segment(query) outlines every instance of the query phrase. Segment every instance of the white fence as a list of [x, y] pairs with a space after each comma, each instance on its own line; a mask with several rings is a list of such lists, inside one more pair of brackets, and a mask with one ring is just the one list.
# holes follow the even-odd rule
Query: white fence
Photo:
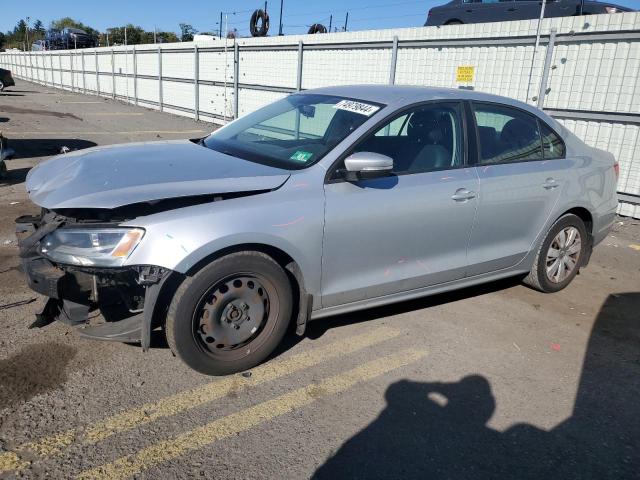
[[[0, 52], [0, 66], [11, 69], [17, 77], [56, 87], [115, 98], [151, 108], [219, 123], [244, 114], [296, 90], [339, 84], [370, 83], [390, 83], [469, 88], [511, 97], [541, 106], [589, 144], [612, 152], [620, 162], [620, 214], [640, 217], [640, 13], [619, 14], [549, 19], [543, 21], [539, 47], [535, 49], [537, 21], [526, 21], [293, 36], [224, 40], [207, 43], [184, 43], [45, 52]], [[473, 67], [473, 78], [468, 82], [457, 76], [458, 67]]]

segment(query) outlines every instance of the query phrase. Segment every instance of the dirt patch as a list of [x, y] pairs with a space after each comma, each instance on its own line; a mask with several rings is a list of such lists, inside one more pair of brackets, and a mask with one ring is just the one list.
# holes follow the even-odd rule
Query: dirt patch
[[67, 366], [76, 354], [77, 349], [66, 345], [51, 343], [28, 345], [15, 355], [5, 360], [0, 360], [0, 409], [19, 402], [28, 400], [34, 396], [57, 388], [64, 384], [67, 378], [66, 371]]
[[58, 118], [72, 118], [83, 122], [83, 119], [73, 114], [69, 113], [60, 112], [47, 110], [35, 109], [24, 108], [4, 105], [0, 108], [3, 113], [26, 114], [30, 114], [46, 116], [52, 116]]

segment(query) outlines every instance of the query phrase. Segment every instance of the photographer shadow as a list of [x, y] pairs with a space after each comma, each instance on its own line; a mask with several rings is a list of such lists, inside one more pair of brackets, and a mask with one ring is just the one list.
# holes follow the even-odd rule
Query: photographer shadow
[[640, 479], [640, 293], [610, 295], [601, 309], [592, 330], [585, 357], [572, 416], [549, 431], [527, 424], [517, 424], [502, 432], [486, 426], [495, 410], [496, 402], [487, 379], [479, 375], [471, 375], [453, 383], [399, 381], [388, 388], [385, 395], [387, 406], [376, 420], [348, 441], [315, 472], [314, 479], [442, 479], [498, 478], [529, 479]]

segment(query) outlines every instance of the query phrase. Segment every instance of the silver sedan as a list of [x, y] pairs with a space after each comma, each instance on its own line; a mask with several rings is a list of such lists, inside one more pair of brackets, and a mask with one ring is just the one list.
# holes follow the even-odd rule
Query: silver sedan
[[[291, 324], [302, 335], [307, 321], [519, 275], [527, 284], [545, 293], [564, 289], [588, 262], [593, 247], [604, 239], [615, 217], [618, 166], [611, 154], [588, 146], [539, 109], [510, 99], [464, 90], [378, 86], [345, 86], [298, 92], [234, 121], [205, 138], [92, 148], [58, 156], [31, 170], [26, 183], [32, 201], [42, 207], [42, 215], [18, 219], [21, 254], [30, 287], [51, 298], [35, 324], [42, 327], [55, 320], [78, 326], [82, 336], [139, 343], [147, 349], [152, 329], [164, 329], [171, 349], [191, 367], [208, 375], [220, 375], [248, 369], [266, 359], [282, 339]], [[102, 322], [87, 321], [101, 312]]]

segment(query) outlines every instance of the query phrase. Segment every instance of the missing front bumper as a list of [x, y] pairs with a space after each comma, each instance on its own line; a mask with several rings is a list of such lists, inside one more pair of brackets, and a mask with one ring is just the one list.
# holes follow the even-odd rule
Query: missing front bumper
[[154, 316], [160, 291], [172, 271], [156, 266], [136, 266], [121, 268], [93, 268], [54, 264], [36, 251], [38, 243], [52, 227], [52, 223], [59, 225], [59, 221], [50, 223], [44, 220], [34, 224], [35, 217], [19, 218], [16, 234], [19, 240], [23, 269], [31, 289], [49, 298], [43, 310], [38, 314], [30, 328], [41, 328], [55, 321], [78, 327], [82, 336], [95, 339], [136, 343], [140, 343], [145, 350], [149, 347], [151, 329], [155, 327]]

